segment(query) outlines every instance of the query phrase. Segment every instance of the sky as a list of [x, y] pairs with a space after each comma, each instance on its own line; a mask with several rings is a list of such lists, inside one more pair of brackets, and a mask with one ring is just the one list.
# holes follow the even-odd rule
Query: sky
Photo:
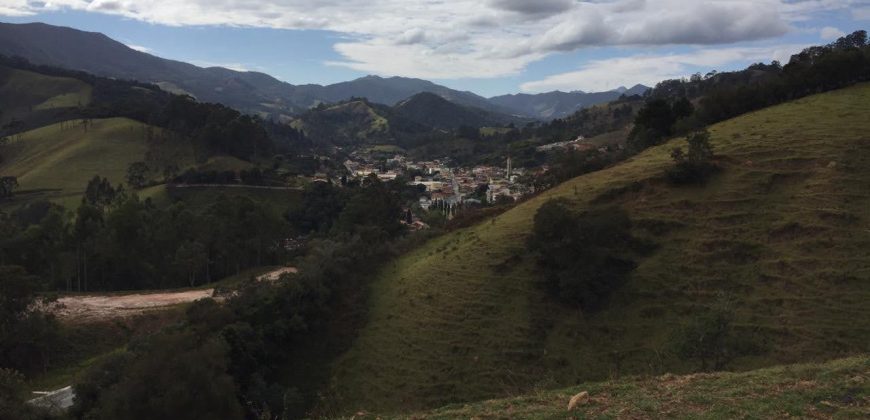
[[699, 73], [740, 69], [754, 62], [787, 61], [791, 55], [807, 46], [827, 43], [846, 33], [870, 27], [870, 0], [360, 0], [0, 0], [0, 21], [13, 23], [42, 22], [102, 33], [143, 52], [204, 66], [221, 66], [238, 70], [264, 72], [292, 84], [329, 84], [369, 75], [415, 77], [489, 97], [509, 93], [536, 93], [557, 90], [603, 91], [639, 83], [652, 86], [659, 81]]

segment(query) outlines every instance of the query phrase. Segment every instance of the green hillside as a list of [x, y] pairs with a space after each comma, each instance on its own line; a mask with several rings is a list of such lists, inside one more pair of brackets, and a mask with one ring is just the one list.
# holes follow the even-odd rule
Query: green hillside
[[91, 102], [92, 87], [85, 82], [72, 78], [48, 76], [28, 71], [9, 68], [4, 66], [0, 66], [0, 109], [3, 113], [0, 117], [0, 122], [6, 123], [13, 118], [21, 119], [32, 112], [52, 109], [85, 106]]
[[[722, 419], [745, 418], [866, 418], [870, 413], [870, 383], [866, 380], [870, 372], [870, 358], [865, 356], [815, 364], [792, 365], [738, 373], [695, 374], [686, 376], [666, 375], [649, 378], [631, 378], [599, 383], [590, 383], [556, 391], [546, 391], [514, 398], [462, 405], [456, 405], [401, 418], [434, 420], [464, 418], [489, 419], [641, 418], [654, 418], [665, 417]], [[584, 391], [588, 392], [590, 398], [570, 412], [566, 410], [571, 397]], [[354, 417], [358, 419], [375, 418], [364, 415]]]
[[304, 131], [307, 136], [323, 141], [341, 144], [352, 144], [369, 142], [373, 139], [392, 139], [389, 122], [384, 115], [386, 107], [369, 103], [363, 100], [354, 100], [321, 109], [311, 110], [292, 122], [294, 128]]
[[[870, 351], [870, 257], [870, 120], [865, 109], [870, 100], [870, 83], [755, 112], [711, 127], [712, 139], [722, 170], [706, 187], [671, 187], [662, 176], [672, 164], [669, 153], [682, 139], [651, 149], [615, 167], [573, 179], [488, 222], [441, 237], [408, 254], [383, 271], [372, 285], [369, 319], [351, 350], [335, 366], [333, 385], [324, 411], [346, 413], [362, 410], [389, 413], [482, 399], [603, 379], [613, 374], [656, 374], [697, 370], [697, 362], [679, 360], [672, 352], [669, 337], [694, 315], [725, 299], [734, 300], [737, 335], [758, 339], [759, 353], [735, 359], [728, 368], [743, 370], [778, 364], [820, 360]], [[635, 234], [658, 243], [656, 251], [641, 261], [626, 285], [614, 296], [606, 309], [590, 317], [551, 301], [539, 286], [540, 275], [525, 245], [537, 207], [556, 196], [570, 200], [578, 211], [594, 206], [619, 205], [629, 213], [635, 224]]]
[[144, 160], [149, 147], [148, 138], [153, 135], [154, 128], [126, 118], [112, 118], [100, 120], [91, 120], [86, 125], [80, 120], [68, 121], [47, 126], [14, 136], [3, 148], [4, 161], [0, 165], [0, 174], [7, 176], [16, 176], [20, 185], [19, 195], [26, 197], [31, 193], [77, 205], [79, 195], [83, 193], [88, 181], [96, 175], [108, 178], [114, 184], [124, 182], [127, 170], [131, 163]]

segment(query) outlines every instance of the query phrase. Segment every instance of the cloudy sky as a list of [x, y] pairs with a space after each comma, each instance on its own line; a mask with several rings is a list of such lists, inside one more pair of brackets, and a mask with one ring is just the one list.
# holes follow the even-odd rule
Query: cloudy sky
[[829, 42], [846, 32], [870, 27], [870, 0], [390, 0], [0, 0], [0, 22], [42, 22], [101, 32], [144, 52], [205, 66], [218, 65], [235, 69], [262, 71], [294, 84], [339, 82], [370, 74], [424, 78], [455, 88], [472, 91], [487, 96], [508, 93], [559, 90], [601, 91], [641, 83], [653, 85], [659, 80], [703, 72], [741, 68], [756, 61], [784, 60], [805, 46]]

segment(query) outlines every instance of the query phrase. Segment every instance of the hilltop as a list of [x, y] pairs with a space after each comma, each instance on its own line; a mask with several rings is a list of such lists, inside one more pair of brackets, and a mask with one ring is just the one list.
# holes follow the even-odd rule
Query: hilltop
[[454, 136], [450, 135], [461, 128], [467, 128], [473, 131], [486, 127], [502, 127], [512, 123], [522, 124], [532, 120], [492, 112], [479, 108], [460, 105], [449, 101], [433, 93], [424, 92], [415, 95], [392, 106], [376, 103], [363, 98], [355, 98], [332, 105], [321, 105], [306, 112], [291, 121], [291, 125], [302, 132], [316, 144], [329, 145], [389, 144], [407, 147], [445, 142]]
[[[870, 341], [866, 249], [870, 244], [869, 152], [866, 133], [870, 126], [863, 110], [870, 99], [869, 83], [757, 111], [709, 128], [721, 172], [704, 187], [671, 187], [663, 175], [672, 164], [669, 153], [681, 138], [652, 148], [616, 166], [570, 180], [485, 223], [437, 238], [384, 268], [372, 285], [369, 318], [352, 349], [337, 363], [326, 409], [344, 413], [362, 410], [387, 413], [432, 407], [451, 402], [477, 400], [605, 378], [613, 374], [687, 372], [700, 368], [695, 362], [678, 359], [671, 350], [670, 337], [693, 317], [704, 313], [723, 299], [733, 302], [736, 334], [758, 340], [756, 350], [735, 359], [728, 368], [740, 370], [867, 352]], [[658, 249], [640, 262], [627, 283], [601, 312], [590, 316], [547, 299], [533, 256], [526, 253], [526, 243], [537, 208], [552, 198], [566, 198], [577, 211], [618, 205], [634, 220], [634, 233], [655, 243]]]

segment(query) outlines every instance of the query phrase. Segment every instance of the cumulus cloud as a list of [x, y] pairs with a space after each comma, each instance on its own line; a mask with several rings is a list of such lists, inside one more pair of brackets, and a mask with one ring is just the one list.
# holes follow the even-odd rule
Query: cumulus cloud
[[859, 4], [860, 0], [543, 0], [184, 0], [53, 0], [43, 3], [26, 0], [0, 0], [0, 14], [30, 14], [48, 11], [75, 10], [117, 15], [152, 23], [168, 25], [219, 25], [289, 29], [319, 29], [337, 32], [344, 38], [333, 47], [343, 57], [332, 64], [378, 74], [448, 79], [473, 77], [484, 78], [516, 75], [530, 63], [554, 53], [603, 46], [672, 45], [717, 45], [773, 38], [790, 31], [793, 23], [821, 11], [844, 9]]
[[538, 0], [534, 1], [522, 0], [490, 0], [489, 4], [496, 9], [534, 16], [547, 16], [566, 11], [572, 8], [575, 3], [573, 0]]
[[835, 40], [847, 34], [839, 29], [834, 27], [824, 27], [819, 31], [821, 39], [826, 40]]
[[775, 47], [739, 47], [712, 49], [699, 49], [689, 53], [682, 54], [642, 55], [590, 61], [576, 71], [553, 75], [541, 80], [521, 84], [521, 90], [528, 92], [542, 92], [554, 90], [563, 90], [606, 91], [617, 87], [629, 80], [652, 86], [662, 80], [678, 78], [687, 76], [701, 68], [710, 70], [729, 64], [776, 60], [785, 61], [793, 54], [803, 49], [804, 45], [788, 45]]

